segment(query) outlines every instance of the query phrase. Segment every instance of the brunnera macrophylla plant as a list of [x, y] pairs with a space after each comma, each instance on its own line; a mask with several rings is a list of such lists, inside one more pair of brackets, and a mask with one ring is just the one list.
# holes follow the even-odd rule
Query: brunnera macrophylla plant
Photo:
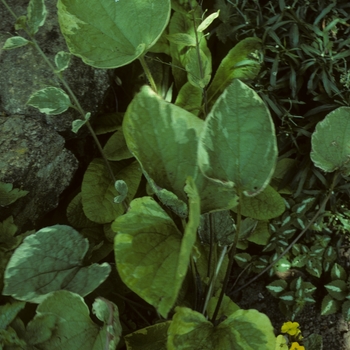
[[[112, 266], [106, 263], [95, 264], [113, 250], [118, 273], [127, 287], [156, 309], [163, 321], [127, 335], [124, 340], [128, 349], [141, 349], [156, 344], [161, 349], [227, 349], [231, 348], [269, 350], [275, 348], [276, 340], [271, 323], [267, 316], [255, 310], [242, 310], [225, 295], [242, 223], [242, 215], [262, 220], [282, 215], [281, 196], [269, 184], [275, 169], [277, 149], [274, 127], [269, 111], [257, 94], [243, 80], [254, 78], [259, 71], [261, 42], [256, 38], [247, 38], [230, 51], [213, 75], [211, 65], [211, 55], [203, 33], [215, 18], [216, 14], [203, 18], [202, 8], [196, 2], [143, 0], [83, 0], [59, 0], [57, 5], [60, 26], [70, 52], [79, 57], [87, 64], [99, 68], [117, 68], [139, 59], [150, 82], [132, 100], [120, 124], [113, 130], [123, 136], [107, 147], [114, 161], [109, 161], [101, 147], [103, 159], [92, 160], [84, 176], [81, 192], [68, 207], [67, 214], [70, 221], [81, 233], [69, 226], [58, 225], [43, 229], [27, 237], [11, 257], [5, 272], [3, 293], [21, 301], [3, 306], [11, 311], [3, 327], [7, 342], [15, 341], [43, 349], [116, 349], [121, 333], [117, 304], [103, 298], [97, 298], [92, 310], [103, 324], [100, 328], [91, 319], [83, 298], [107, 278]], [[31, 96], [28, 103], [45, 113], [58, 115], [72, 105], [79, 110], [82, 118], [73, 123], [74, 132], [85, 124], [93, 132], [89, 122], [90, 113], [83, 110], [60, 74], [65, 91], [56, 87], [47, 87]], [[145, 56], [151, 50], [168, 53], [172, 60], [174, 79], [179, 92], [170, 102], [163, 99], [146, 63]], [[44, 0], [30, 0], [27, 17], [17, 21], [33, 42], [35, 33], [45, 20], [46, 14]], [[225, 233], [208, 230], [209, 244], [202, 244], [196, 233], [204, 214], [216, 221], [222, 214], [230, 228]], [[37, 314], [27, 326], [13, 326], [13, 321], [21, 323], [18, 314], [25, 302], [38, 303]], [[324, 150], [315, 136], [313, 156], [319, 167], [324, 168]], [[149, 183], [149, 195], [134, 199], [142, 174]], [[69, 54], [58, 54], [51, 68], [58, 70], [67, 68]], [[89, 248], [93, 231], [97, 227], [103, 227], [105, 237]], [[197, 295], [190, 308], [186, 285], [191, 278]], [[27, 39], [8, 39], [4, 48], [14, 48]], [[236, 212], [235, 227], [227, 214], [228, 209]], [[336, 165], [343, 171], [347, 164], [342, 157]], [[342, 147], [347, 141], [346, 135], [336, 143]], [[270, 216], [277, 201], [279, 210]], [[78, 323], [79, 327], [72, 327], [71, 320]], [[134, 162], [122, 162], [134, 156]], [[327, 171], [331, 168], [327, 157]]]
[[[257, 194], [266, 187], [272, 174], [277, 153], [273, 127], [268, 111], [256, 94], [244, 84], [236, 80], [229, 91], [223, 89], [223, 100], [217, 111], [223, 114], [220, 124], [227, 122], [229, 110], [225, 114], [221, 110], [230, 106], [231, 112], [235, 108], [225, 94], [239, 104], [241, 94], [245, 95], [246, 104], [253, 96], [261, 123], [268, 126], [260, 132], [261, 138], [255, 148], [260, 150], [265, 142], [267, 149], [255, 155], [256, 159], [263, 157], [268, 167], [251, 177], [250, 183], [244, 178], [250, 169], [243, 169], [243, 178], [240, 174], [244, 154], [237, 153], [237, 169], [222, 169], [220, 174], [205, 175], [200, 167], [210, 174], [215, 155], [205, 148], [208, 142], [215, 142], [211, 130], [221, 133], [214, 117], [208, 120], [208, 132], [203, 134], [203, 141], [199, 144], [199, 139], [205, 128], [202, 120], [178, 106], [168, 104], [169, 112], [158, 113], [146, 123], [152, 127], [152, 123], [165, 127], [162, 142], [169, 142], [171, 146], [181, 145], [183, 151], [164, 153], [161, 147], [153, 148], [155, 152], [162, 152], [162, 161], [158, 168], [167, 174], [169, 184], [163, 184], [152, 170], [151, 164], [140, 160], [144, 155], [153, 156], [145, 149], [138, 149], [131, 146], [133, 136], [126, 137], [128, 148], [137, 159], [160, 199], [183, 218], [183, 229], [179, 229], [164, 209], [151, 197], [139, 198], [131, 201], [127, 215], [122, 212], [109, 211], [105, 217], [86, 215], [99, 223], [110, 222], [117, 217], [111, 227], [116, 231], [115, 252], [119, 272], [128, 287], [154, 306], [163, 317], [167, 317], [173, 307], [193, 256], [193, 251], [200, 214], [214, 210], [230, 209], [237, 206], [238, 196], [235, 182], [241, 182], [238, 188], [241, 193]], [[79, 234], [71, 228], [60, 225], [44, 229], [27, 238], [10, 260], [6, 272], [4, 294], [29, 302], [44, 304], [63, 289], [83, 296], [95, 287], [92, 282], [99, 284], [105, 279], [109, 268], [105, 263], [99, 267], [105, 267], [105, 272], [90, 272], [95, 265], [79, 268], [81, 259], [87, 251], [87, 241], [83, 237], [84, 246], [79, 241]], [[59, 1], [58, 5], [61, 28], [71, 52], [83, 58], [86, 63], [100, 67], [113, 67], [120, 66], [142, 56], [165, 28], [161, 21], [156, 28], [145, 28], [128, 41], [123, 41], [122, 29], [115, 30], [117, 41], [107, 47], [116, 46], [109, 58], [89, 51], [92, 57], [86, 57], [75, 50], [78, 42], [81, 50], [86, 50], [79, 35], [96, 34], [89, 32], [97, 26], [92, 22], [96, 16], [90, 16], [82, 9], [87, 5], [81, 2], [80, 8]], [[254, 341], [246, 334], [247, 347], [265, 343], [268, 349], [275, 343], [271, 325], [266, 331], [267, 317], [254, 310], [236, 310], [214, 330], [216, 335], [204, 332], [202, 337], [212, 343], [226, 341], [218, 336], [222, 331], [227, 332], [233, 326], [249, 322], [257, 335]], [[177, 348], [184, 340], [183, 335], [177, 333], [177, 324], [184, 323], [188, 316], [196, 318], [199, 332], [203, 324], [214, 326], [207, 319], [208, 314], [224, 313], [212, 307], [214, 299], [210, 298], [202, 313], [182, 307], [178, 308], [169, 327], [168, 346]], [[70, 99], [64, 91], [54, 87], [48, 87], [36, 93], [27, 102], [46, 113], [59, 114], [71, 105]], [[155, 93], [156, 87], [152, 89], [145, 87], [135, 100], [123, 124], [136, 122], [132, 113], [144, 102], [149, 113], [154, 113], [154, 109], [163, 108], [165, 102]], [[198, 80], [194, 74], [198, 67], [191, 47], [186, 57], [180, 59], [187, 69], [194, 88], [203, 88], [210, 82], [210, 75]], [[165, 5], [151, 4], [163, 16], [158, 16], [147, 9], [139, 8], [140, 12], [152, 17], [168, 19], [170, 10], [170, 2], [164, 2]], [[131, 7], [122, 1], [112, 4], [119, 10], [114, 20], [121, 26], [130, 13]], [[51, 284], [46, 282], [52, 278], [53, 266], [61, 253], [69, 259], [59, 269], [63, 274]], [[49, 251], [39, 251], [52, 263], [41, 267], [42, 272], [39, 278], [36, 254], [38, 246], [45, 246]], [[138, 239], [144, 248], [144, 266], [138, 266], [137, 250], [131, 249]], [[22, 272], [25, 262], [31, 271], [27, 284], [19, 289], [15, 287], [19, 280], [23, 280]], [[45, 348], [50, 346], [59, 339], [48, 331], [48, 336], [36, 341]], [[226, 145], [233, 149], [228, 133], [215, 147], [217, 152]], [[60, 237], [57, 252], [46, 243], [57, 230], [56, 238]], [[87, 273], [92, 281], [87, 283], [89, 289], [79, 289], [84, 283], [79, 279]], [[76, 250], [77, 258], [72, 260], [72, 254], [68, 252], [73, 246], [80, 246], [82, 251]], [[252, 123], [250, 141], [254, 140], [254, 130], [259, 131], [260, 125]], [[137, 230], [129, 228], [130, 217], [136, 217]], [[176, 117], [180, 118], [178, 128], [168, 123]], [[29, 8], [38, 6], [44, 9], [44, 3], [32, 1]], [[239, 341], [236, 334], [232, 332], [230, 343]], [[93, 170], [97, 175], [100, 168], [96, 160]], [[139, 275], [128, 272], [135, 269], [145, 271]], [[6, 44], [7, 48], [16, 47], [10, 39]], [[198, 31], [203, 31], [211, 22], [207, 21]], [[183, 161], [178, 157], [187, 153], [189, 158]], [[153, 248], [160, 238], [158, 253]], [[228, 132], [232, 134], [234, 125], [228, 125]], [[67, 276], [65, 272], [68, 266], [73, 271]], [[125, 50], [121, 55], [122, 59], [118, 60], [119, 50]], [[28, 18], [32, 18], [34, 11], [28, 11]], [[135, 53], [124, 59], [127, 51]], [[51, 330], [57, 326], [53, 317]], [[83, 113], [86, 123], [90, 114]], [[61, 250], [63, 245], [67, 246], [67, 253]], [[197, 159], [198, 153], [204, 156], [201, 160]], [[155, 23], [145, 18], [144, 23]], [[100, 279], [95, 278], [97, 273], [102, 274]], [[146, 33], [146, 38], [141, 37], [139, 33]], [[175, 156], [172, 163], [166, 160]], [[154, 137], [159, 137], [158, 132], [153, 132]], [[32, 253], [23, 255], [21, 250]], [[129, 127], [129, 133], [137, 132]], [[36, 11], [37, 16], [45, 12]], [[83, 184], [82, 196], [85, 200]], [[89, 213], [87, 205], [84, 212]], [[75, 259], [77, 267], [72, 266]], [[149, 283], [150, 276], [153, 281]], [[98, 7], [98, 2], [93, 6]]]

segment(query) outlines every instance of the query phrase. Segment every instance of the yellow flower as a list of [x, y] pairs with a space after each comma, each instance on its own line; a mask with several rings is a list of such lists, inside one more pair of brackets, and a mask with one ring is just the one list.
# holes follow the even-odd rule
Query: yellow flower
[[295, 342], [294, 341], [291, 345], [290, 350], [305, 350], [305, 347], [300, 345], [299, 343]]
[[299, 323], [295, 322], [287, 321], [289, 322], [285, 322], [281, 328], [281, 332], [284, 333], [286, 333], [292, 336], [296, 336], [300, 334], [298, 333], [302, 333], [301, 332], [299, 328]]

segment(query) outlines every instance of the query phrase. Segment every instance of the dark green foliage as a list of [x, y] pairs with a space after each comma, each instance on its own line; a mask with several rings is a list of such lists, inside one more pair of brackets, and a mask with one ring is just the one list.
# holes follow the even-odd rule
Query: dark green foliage
[[219, 18], [222, 22], [212, 30], [220, 41], [234, 44], [247, 37], [255, 36], [263, 39], [264, 63], [258, 77], [252, 85], [269, 107], [279, 126], [278, 137], [280, 156], [285, 157], [292, 155], [298, 160], [298, 168], [291, 169], [283, 182], [293, 186], [294, 196], [298, 196], [302, 190], [311, 187], [317, 191], [313, 183], [321, 181], [325, 186], [329, 186], [329, 180], [314, 168], [307, 156], [310, 148], [309, 138], [317, 122], [323, 119], [324, 114], [342, 105], [348, 106], [350, 102], [348, 65], [350, 65], [350, 43], [349, 32], [350, 4], [346, 1], [336, 1], [331, 3], [324, 1], [257, 1], [216, 0], [214, 8], [221, 10]]

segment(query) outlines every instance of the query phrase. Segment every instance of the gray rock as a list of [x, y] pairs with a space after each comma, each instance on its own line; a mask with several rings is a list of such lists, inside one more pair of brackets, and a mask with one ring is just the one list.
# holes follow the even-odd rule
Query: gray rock
[[0, 117], [0, 182], [15, 184], [14, 187], [29, 191], [29, 193], [12, 204], [6, 209], [0, 207], [0, 222], [4, 220], [10, 212], [15, 219], [15, 223], [21, 230], [21, 226], [34, 226], [37, 221], [42, 218], [44, 214], [57, 207], [60, 194], [69, 184], [78, 166], [78, 162], [72, 153], [64, 148], [65, 139], [56, 133], [52, 126], [47, 125], [36, 118], [16, 115], [9, 117]]
[[[75, 137], [70, 130], [72, 121], [80, 117], [77, 111], [71, 108], [61, 115], [49, 116], [42, 114], [36, 109], [25, 105], [29, 98], [34, 92], [48, 86], [54, 86], [64, 88], [32, 44], [19, 48], [5, 51], [1, 49], [6, 39], [14, 35], [19, 35], [30, 39], [22, 29], [16, 34], [14, 27], [15, 20], [0, 2], [0, 110], [9, 115], [16, 114], [31, 116], [43, 119], [66, 138]], [[86, 65], [78, 58], [72, 56], [70, 67], [63, 74], [71, 88], [77, 97], [83, 109], [87, 112], [91, 112], [92, 116], [99, 110], [103, 103], [110, 84], [108, 70], [96, 69]], [[48, 15], [44, 26], [40, 27], [35, 37], [44, 53], [54, 65], [54, 56], [60, 51], [68, 51], [65, 41], [60, 32], [57, 16], [56, 0], [46, 0], [45, 3], [48, 11]], [[7, 0], [9, 5], [17, 16], [25, 15], [29, 1]]]
[[[2, 46], [9, 37], [17, 35], [30, 39], [24, 31], [20, 30], [16, 32], [14, 28], [15, 19], [0, 2], [0, 166], [0, 181], [13, 184], [14, 188], [20, 188], [30, 192], [8, 207], [0, 208], [0, 222], [10, 215], [14, 216], [16, 225], [20, 228], [32, 228], [48, 212], [57, 207], [60, 194], [69, 184], [78, 166], [78, 162], [72, 153], [64, 148], [65, 140], [77, 136], [71, 132], [71, 121], [81, 117], [76, 110], [71, 108], [61, 115], [49, 116], [41, 113], [36, 109], [25, 105], [29, 98], [34, 92], [48, 86], [56, 86], [65, 90], [57, 77], [50, 69], [36, 49], [31, 45], [11, 50], [2, 50]], [[78, 58], [72, 56], [70, 67], [62, 73], [70, 87], [75, 94], [83, 109], [94, 116], [103, 104], [110, 82], [108, 71], [90, 67], [86, 65]], [[65, 41], [60, 32], [57, 16], [56, 0], [45, 0], [48, 15], [44, 26], [40, 28], [35, 37], [41, 48], [54, 66], [54, 56], [60, 51], [68, 51]], [[6, 0], [17, 17], [26, 15], [29, 0]], [[82, 128], [82, 133], [86, 133], [86, 129]]]

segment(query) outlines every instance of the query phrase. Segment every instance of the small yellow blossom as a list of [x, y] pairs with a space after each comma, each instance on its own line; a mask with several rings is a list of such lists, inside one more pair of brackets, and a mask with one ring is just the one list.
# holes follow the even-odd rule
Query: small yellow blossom
[[281, 328], [281, 332], [284, 333], [286, 333], [292, 336], [296, 336], [300, 334], [301, 332], [299, 328], [299, 323], [295, 322], [287, 321], [289, 322], [285, 322]]
[[305, 350], [305, 347], [300, 345], [298, 342], [293, 342], [291, 345], [290, 350]]

